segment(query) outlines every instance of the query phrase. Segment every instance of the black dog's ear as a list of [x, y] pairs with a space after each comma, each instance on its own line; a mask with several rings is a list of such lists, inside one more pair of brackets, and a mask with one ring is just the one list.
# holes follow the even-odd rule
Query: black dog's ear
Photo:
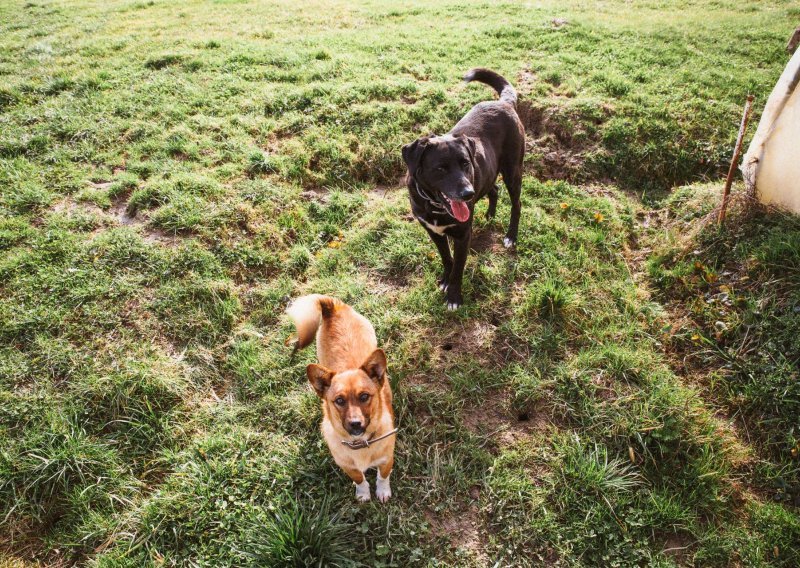
[[372, 380], [376, 382], [379, 387], [383, 386], [387, 365], [385, 354], [382, 349], [375, 349], [363, 364], [361, 368]]
[[421, 163], [422, 157], [427, 146], [430, 138], [426, 136], [402, 147], [402, 155], [408, 169], [409, 176], [413, 179]]
[[464, 136], [463, 141], [470, 156], [470, 160], [473, 164], [473, 168], [477, 168], [476, 157], [476, 143], [474, 138], [468, 136]]

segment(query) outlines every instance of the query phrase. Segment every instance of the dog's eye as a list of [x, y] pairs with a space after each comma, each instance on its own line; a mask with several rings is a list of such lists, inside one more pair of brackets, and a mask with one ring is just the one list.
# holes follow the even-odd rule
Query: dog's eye
[[345, 403], [345, 401], [343, 397], [337, 397], [334, 401], [335, 404], [339, 406], [343, 406]]
[[462, 160], [464, 161], [461, 161], [461, 165], [463, 168], [467, 168], [470, 164], [470, 162], [466, 160]]
[[362, 393], [359, 398], [359, 399], [362, 403], [366, 403], [369, 400], [370, 396], [370, 395], [366, 393]]
[[447, 167], [446, 165], [441, 165], [437, 167], [436, 170], [440, 172], [446, 172], [448, 168]]

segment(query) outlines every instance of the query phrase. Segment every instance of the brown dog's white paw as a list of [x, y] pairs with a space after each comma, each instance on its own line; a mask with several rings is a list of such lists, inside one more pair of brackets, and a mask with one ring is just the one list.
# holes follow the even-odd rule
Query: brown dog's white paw
[[356, 499], [362, 503], [370, 501], [371, 497], [370, 486], [366, 478], [360, 484], [356, 484]]
[[377, 478], [376, 487], [376, 496], [381, 503], [385, 503], [391, 498], [392, 494], [390, 485], [390, 481], [388, 477], [386, 479], [382, 478], [379, 471]]

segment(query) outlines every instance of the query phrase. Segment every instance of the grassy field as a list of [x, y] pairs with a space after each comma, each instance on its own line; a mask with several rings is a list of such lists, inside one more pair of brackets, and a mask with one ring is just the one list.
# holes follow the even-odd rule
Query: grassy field
[[[799, 566], [800, 560], [800, 222], [737, 205], [724, 231], [706, 221], [717, 200], [746, 93], [755, 92], [757, 113], [786, 62], [784, 46], [800, 15], [795, 2], [711, 0], [480, 2], [283, 1], [4, 1], [0, 10], [0, 566], [630, 566]], [[528, 140], [519, 244], [512, 254], [500, 245], [510, 209], [502, 196], [496, 220], [486, 221], [483, 201], [465, 277], [466, 306], [449, 314], [435, 284], [439, 266], [434, 247], [408, 212], [399, 147], [424, 133], [446, 131], [473, 103], [495, 96], [487, 86], [461, 84], [462, 73], [477, 64], [500, 70], [518, 87]], [[399, 428], [392, 502], [357, 506], [350, 481], [333, 463], [318, 431], [320, 408], [304, 377], [314, 349], [293, 356], [283, 342], [292, 330], [281, 314], [289, 299], [310, 292], [333, 293], [370, 318], [388, 355]]]

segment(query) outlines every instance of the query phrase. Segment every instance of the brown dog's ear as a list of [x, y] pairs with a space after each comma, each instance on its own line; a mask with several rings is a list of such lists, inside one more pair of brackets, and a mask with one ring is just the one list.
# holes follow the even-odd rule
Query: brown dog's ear
[[314, 364], [309, 364], [307, 367], [307, 375], [309, 382], [316, 392], [319, 397], [323, 398], [328, 387], [330, 387], [331, 381], [335, 373], [332, 371], [320, 365]]
[[385, 353], [382, 349], [375, 349], [360, 368], [376, 383], [382, 388], [386, 374], [387, 364]]
[[402, 155], [408, 169], [409, 176], [414, 179], [417, 171], [421, 163], [422, 157], [427, 146], [430, 138], [426, 136], [402, 147]]

